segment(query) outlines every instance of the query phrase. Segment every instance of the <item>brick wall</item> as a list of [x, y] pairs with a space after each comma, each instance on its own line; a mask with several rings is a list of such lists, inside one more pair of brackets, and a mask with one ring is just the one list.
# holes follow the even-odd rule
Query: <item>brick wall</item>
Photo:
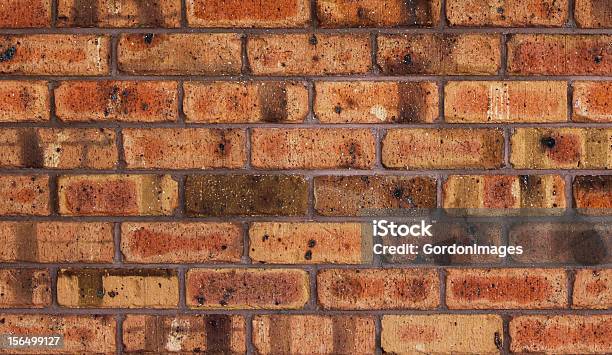
[[[535, 244], [539, 252], [514, 264], [485, 261], [467, 267], [444, 267], [432, 262], [373, 258], [360, 231], [360, 208], [467, 208], [612, 208], [612, 28], [612, 2], [605, 0], [289, 0], [267, 1], [241, 0], [3, 0], [0, 4], [0, 174], [0, 334], [63, 334], [67, 353], [179, 352], [288, 354], [440, 353], [612, 353], [612, 276], [609, 258], [597, 267], [549, 263], [556, 246], [564, 243], [553, 225], [542, 223], [490, 236]], [[599, 230], [610, 238], [610, 224], [602, 223]]]

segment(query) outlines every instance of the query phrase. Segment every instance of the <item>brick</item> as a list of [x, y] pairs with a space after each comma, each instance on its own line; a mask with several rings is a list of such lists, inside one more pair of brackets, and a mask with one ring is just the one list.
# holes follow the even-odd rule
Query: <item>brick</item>
[[514, 75], [610, 75], [612, 71], [612, 54], [609, 44], [612, 40], [612, 36], [606, 35], [559, 35], [537, 34], [516, 34], [509, 37], [508, 44], [508, 73]]
[[574, 82], [573, 87], [573, 105], [572, 120], [578, 122], [599, 122], [603, 123], [612, 122], [612, 102], [609, 100], [612, 95], [612, 81], [592, 82], [583, 82]]
[[40, 269], [2, 269], [0, 272], [0, 308], [4, 308], [13, 307], [17, 308], [21, 307], [26, 308], [41, 308], [51, 305], [51, 277], [48, 270]]
[[78, 175], [76, 176], [63, 176], [58, 179], [59, 211], [62, 215], [84, 216], [122, 215], [171, 215], [178, 204], [178, 183], [167, 175]]
[[410, 34], [406, 35], [378, 35], [378, 47], [377, 60], [383, 74], [392, 75], [424, 74], [453, 75], [467, 74], [474, 75], [496, 74], [500, 68], [501, 58], [500, 37], [496, 35], [482, 34]]
[[[0, 332], [17, 336], [24, 336], [59, 335], [63, 336], [63, 346], [60, 351], [67, 353], [81, 353], [114, 354], [116, 349], [115, 341], [116, 323], [114, 316], [110, 315], [55, 315], [33, 314], [1, 314], [0, 319]], [[9, 349], [3, 348], [0, 352], [8, 353], [58, 354], [58, 348]]]
[[11, 35], [3, 36], [0, 40], [0, 74], [35, 75], [102, 75], [109, 74], [110, 38], [104, 36], [90, 35], [80, 35], [43, 34], [39, 35]]
[[612, 4], [607, 0], [576, 0], [575, 5], [574, 16], [578, 27], [587, 28], [608, 28], [612, 27]]
[[608, 269], [594, 270], [577, 270], [575, 277], [573, 295], [573, 308], [604, 309], [608, 309], [612, 308], [612, 270]]
[[147, 128], [145, 129], [123, 129], [123, 135], [125, 154], [125, 159], [129, 168], [149, 169], [154, 168], [179, 169], [242, 168], [246, 162], [245, 146], [246, 142], [245, 131], [240, 129], [208, 129], [186, 128], [177, 129], [163, 128]]
[[612, 175], [604, 175], [600, 176], [576, 176], [573, 183], [573, 192], [575, 207], [587, 209], [612, 209]]
[[317, 354], [375, 354], [375, 327], [373, 318], [364, 316], [333, 316], [311, 315], [256, 315], [253, 320], [253, 343], [258, 354], [301, 354], [307, 351], [316, 349]]
[[278, 28], [306, 27], [310, 22], [310, 2], [306, 0], [280, 0], [272, 2], [265, 2], [253, 0], [187, 0], [187, 20], [190, 27], [233, 27]]
[[47, 176], [37, 175], [4, 175], [0, 177], [0, 196], [4, 197], [0, 201], [0, 215], [49, 215], [50, 211], [49, 198], [49, 180]]
[[145, 315], [127, 315], [123, 323], [123, 338], [124, 350], [128, 353], [170, 353], [179, 352], [184, 354], [191, 353], [230, 354], [246, 353], [245, 338], [245, 318], [238, 315], [223, 315], [211, 314], [209, 315], [185, 315], [167, 316]]
[[564, 25], [568, 18], [568, 0], [488, 0], [484, 1], [472, 0], [449, 0], [446, 4], [446, 10], [448, 21], [451, 26], [485, 26], [508, 27], [534, 27], [538, 26], [555, 27], [560, 27]]
[[303, 122], [308, 114], [308, 90], [304, 83], [292, 82], [189, 82], [184, 84], [185, 95], [184, 106], [187, 122], [218, 123], [255, 123], [259, 122], [278, 123], [294, 123]]
[[489, 208], [498, 209], [517, 208], [565, 208], [565, 181], [560, 175], [524, 175], [520, 176], [512, 175], [453, 175], [448, 177], [443, 186], [443, 208], [450, 208], [470, 209]]
[[233, 309], [298, 309], [303, 307], [309, 299], [309, 279], [306, 271], [293, 269], [192, 269], [187, 272], [186, 289], [187, 306], [192, 307], [214, 309], [214, 308]]
[[159, 269], [62, 269], [58, 272], [57, 289], [57, 300], [59, 305], [63, 307], [82, 308], [173, 308], [178, 306], [179, 292], [178, 277], [175, 270]]
[[390, 129], [382, 141], [382, 162], [385, 167], [395, 169], [435, 169], [474, 168], [491, 169], [503, 166], [504, 137], [502, 132], [497, 129]]
[[157, 0], [144, 2], [136, 0], [98, 0], [92, 1], [70, 0], [58, 0], [57, 27], [169, 27], [173, 28], [180, 27], [181, 9], [180, 0]]
[[382, 324], [381, 345], [384, 353], [408, 354], [410, 348], [422, 353], [451, 354], [457, 353], [474, 354], [499, 354], [502, 349], [504, 339], [502, 318], [497, 315], [386, 315], [382, 317]]
[[0, 28], [30, 28], [51, 27], [51, 0], [30, 0], [26, 2], [22, 0], [4, 0], [0, 6]]
[[343, 269], [328, 269], [319, 271], [317, 277], [318, 302], [324, 309], [360, 309], [364, 310], [371, 309], [432, 309], [437, 307], [439, 303], [439, 283], [438, 274], [435, 270], [417, 269], [361, 269], [357, 270]]
[[516, 168], [549, 169], [608, 169], [612, 167], [612, 129], [570, 128], [555, 128], [551, 129], [539, 128], [517, 128], [511, 138], [511, 163]]
[[369, 169], [373, 167], [376, 159], [376, 145], [375, 138], [371, 130], [366, 129], [253, 129], [251, 136], [251, 162], [254, 167], [264, 169], [327, 169], [340, 168]]
[[286, 176], [278, 175], [201, 175], [199, 176], [188, 176], [185, 184], [186, 212], [189, 216], [219, 216], [248, 215], [293, 216], [306, 214], [308, 207], [308, 183], [302, 176], [290, 175]]
[[95, 263], [112, 262], [114, 253], [113, 230], [112, 223], [51, 222], [50, 222], [0, 222], [0, 244], [5, 246], [0, 252], [0, 262], [28, 262], [51, 263], [80, 262]]
[[83, 121], [109, 121], [132, 122], [155, 122], [176, 121], [178, 116], [178, 94], [177, 83], [173, 82], [141, 81], [70, 81], [62, 83], [54, 89], [56, 109], [56, 114], [59, 119], [66, 122]]
[[318, 120], [323, 123], [430, 123], [436, 120], [439, 112], [438, 105], [438, 89], [436, 83], [430, 82], [399, 82], [381, 81], [375, 82], [363, 81], [343, 82], [316, 82], [315, 87], [316, 91], [314, 109]]
[[241, 42], [239, 34], [219, 33], [207, 34], [134, 34], [122, 35], [119, 40], [118, 49], [118, 64], [121, 71], [128, 74], [206, 75], [224, 75], [239, 74], [241, 70]]
[[554, 122], [568, 122], [567, 105], [567, 83], [558, 81], [541, 82], [521, 81], [462, 81], [448, 83], [445, 88], [445, 121], [453, 123], [504, 123], [508, 122], [525, 123]]
[[371, 239], [362, 236], [361, 224], [356, 223], [253, 223], [249, 229], [250, 249], [249, 255], [253, 262], [279, 264], [307, 264], [326, 263], [355, 264], [371, 262], [372, 257], [371, 250]]
[[322, 0], [317, 2], [317, 15], [319, 23], [323, 27], [333, 28], [346, 27], [381, 27], [404, 26], [426, 26], [431, 27], [438, 24], [440, 19], [440, 0], [427, 0], [411, 1], [393, 0], [389, 1], [377, 0]]
[[137, 263], [173, 263], [234, 262], [240, 262], [243, 250], [242, 229], [240, 225], [227, 223], [122, 223], [121, 249], [124, 262]]
[[608, 353], [612, 352], [612, 317], [608, 315], [562, 315], [556, 316], [530, 315], [516, 317], [511, 320], [509, 327], [512, 352], [533, 352], [563, 354], [581, 354]]
[[47, 83], [42, 81], [2, 81], [0, 84], [0, 102], [2, 102], [0, 109], [0, 122], [44, 121], [49, 121], [49, 95]]
[[247, 44], [247, 50], [250, 69], [254, 75], [321, 75], [362, 74], [367, 72], [371, 69], [370, 40], [368, 35], [320, 34], [313, 35], [303, 34], [273, 34], [249, 36]]
[[371, 214], [376, 210], [387, 209], [397, 210], [415, 208], [436, 208], [436, 179], [429, 177], [387, 176], [316, 176], [314, 180], [314, 189], [315, 209], [318, 214], [329, 216], [361, 216]]

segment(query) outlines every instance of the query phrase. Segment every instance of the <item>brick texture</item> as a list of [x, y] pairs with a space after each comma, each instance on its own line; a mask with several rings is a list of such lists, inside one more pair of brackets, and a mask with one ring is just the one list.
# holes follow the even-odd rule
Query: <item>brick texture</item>
[[579, 122], [612, 122], [612, 104], [609, 99], [612, 94], [612, 82], [586, 82], [575, 82], [573, 86], [573, 120]]
[[47, 83], [42, 81], [30, 81], [26, 82], [14, 81], [4, 81], [0, 83], [0, 99], [3, 104], [0, 108], [0, 122], [44, 121], [49, 120], [49, 111], [50, 107], [48, 89]]
[[578, 308], [609, 309], [612, 307], [612, 270], [608, 269], [602, 270], [579, 270], [576, 274], [574, 285], [573, 302], [573, 307]]
[[280, 28], [301, 27], [306, 27], [310, 21], [310, 2], [306, 0], [285, 0], [270, 2], [264, 2], [252, 0], [215, 0], [211, 1], [201, 0], [187, 0], [187, 13], [189, 25], [193, 27], [246, 27], [267, 28], [282, 27]]
[[24, 2], [21, 0], [5, 0], [0, 6], [0, 28], [28, 28], [49, 27], [51, 24], [51, 0], [35, 0]]
[[0, 215], [48, 215], [50, 212], [49, 199], [49, 181], [47, 176], [37, 175], [2, 175], [0, 178], [0, 195], [4, 197], [0, 201]]
[[576, 0], [574, 16], [578, 27], [587, 28], [608, 28], [612, 27], [612, 4], [605, 0]]
[[51, 301], [51, 278], [48, 270], [32, 269], [4, 269], [0, 271], [0, 307], [5, 308], [12, 307], [19, 308], [17, 307], [41, 308], [50, 305]]
[[574, 180], [573, 184], [575, 207], [579, 208], [594, 209], [605, 209], [612, 208], [612, 176], [606, 175], [608, 176], [577, 176]]
[[488, 26], [511, 27], [537, 27], [541, 26], [554, 27], [560, 27], [568, 20], [568, 0], [511, 0], [507, 1], [493, 0], [477, 1], [479, 0], [450, 0], [446, 2], [446, 10], [449, 24], [453, 26]]

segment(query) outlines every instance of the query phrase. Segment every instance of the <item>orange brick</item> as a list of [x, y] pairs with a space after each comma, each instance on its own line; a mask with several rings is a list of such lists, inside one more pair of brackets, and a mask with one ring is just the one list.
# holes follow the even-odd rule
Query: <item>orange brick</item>
[[519, 123], [558, 122], [568, 121], [567, 106], [567, 83], [556, 81], [545, 82], [509, 81], [463, 81], [448, 83], [445, 88], [445, 121], [455, 123], [465, 122], [470, 123], [496, 123], [515, 122]]
[[573, 87], [573, 113], [572, 117], [573, 121], [582, 122], [612, 122], [612, 102], [609, 97], [612, 97], [612, 81], [596, 82], [586, 82], [574, 82]]
[[49, 215], [50, 211], [49, 198], [49, 180], [47, 176], [35, 175], [4, 175], [0, 177], [0, 196], [3, 196], [0, 200], [0, 215]]
[[436, 84], [432, 82], [398, 82], [380, 81], [376, 82], [354, 81], [352, 82], [317, 82], [315, 86], [316, 92], [314, 108], [318, 120], [323, 123], [432, 123], [438, 116], [438, 89]]
[[0, 102], [2, 102], [2, 106], [0, 106], [0, 122], [42, 121], [49, 121], [49, 95], [47, 83], [42, 81], [2, 81], [0, 84]]
[[227, 223], [122, 223], [121, 250], [125, 261], [132, 263], [182, 263], [222, 262], [240, 262], [243, 250], [242, 241], [242, 229], [240, 225]]
[[440, 0], [427, 0], [413, 1], [391, 0], [321, 0], [317, 2], [317, 16], [321, 26], [334, 28], [341, 27], [381, 27], [404, 26], [433, 26], [439, 24], [440, 14]]
[[369, 169], [374, 165], [376, 157], [376, 148], [375, 139], [371, 130], [365, 129], [253, 129], [251, 137], [252, 150], [251, 161], [256, 168], [269, 169], [321, 169], [342, 168]]
[[0, 272], [0, 308], [6, 308], [10, 307], [39, 308], [51, 305], [51, 277], [48, 270], [42, 269], [2, 269]]
[[604, 175], [602, 176], [576, 176], [573, 182], [573, 192], [575, 207], [577, 208], [590, 209], [612, 209], [612, 175]]
[[358, 270], [342, 269], [326, 269], [318, 272], [317, 279], [318, 301], [324, 309], [360, 309], [364, 310], [371, 309], [432, 309], [437, 307], [439, 303], [439, 283], [438, 274], [435, 270], [417, 269], [362, 269]]
[[61, 120], [70, 122], [77, 121], [111, 121], [134, 122], [151, 122], [176, 121], [178, 114], [178, 101], [177, 84], [173, 82], [131, 81], [70, 81], [62, 83], [54, 90], [55, 94], [56, 114]]
[[587, 28], [608, 28], [612, 27], [612, 3], [607, 0], [575, 0], [575, 11], [574, 15], [578, 27]]
[[239, 74], [241, 70], [241, 42], [239, 34], [219, 33], [209, 34], [135, 34], [122, 35], [119, 40], [118, 49], [118, 64], [121, 71], [130, 74], [206, 75], [222, 75]]
[[449, 0], [446, 4], [446, 12], [450, 26], [487, 26], [510, 27], [533, 27], [538, 26], [559, 27], [564, 25], [568, 18], [568, 0], [484, 0]]
[[51, 27], [51, 0], [29, 0], [25, 2], [22, 0], [4, 0], [0, 5], [0, 28], [26, 28]]
[[321, 75], [360, 74], [368, 72], [371, 68], [370, 41], [368, 35], [318, 34], [314, 35], [302, 34], [273, 34], [271, 35], [256, 35], [248, 38], [247, 49], [251, 71], [256, 75]]
[[573, 296], [573, 308], [609, 309], [612, 308], [612, 270], [608, 269], [600, 270], [577, 270], [575, 278]]
[[464, 74], [496, 74], [500, 67], [501, 60], [500, 37], [496, 35], [482, 34], [410, 34], [406, 35], [378, 35], [378, 62], [383, 74], [394, 75], [421, 74], [455, 75]]
[[503, 159], [504, 141], [502, 132], [497, 129], [390, 129], [383, 140], [382, 155], [382, 162], [387, 168], [398, 169], [442, 169], [465, 168], [478, 168], [489, 169], [498, 168], [503, 165]]
[[297, 27], [306, 27], [310, 22], [310, 2], [306, 0], [279, 0], [270, 2], [251, 0], [187, 0], [187, 20], [191, 27], [252, 27], [265, 28], [280, 27], [284, 28]]
[[186, 290], [187, 306], [192, 307], [214, 309], [214, 308], [233, 309], [299, 309], [305, 305], [309, 297], [308, 275], [304, 270], [290, 269], [192, 269], [187, 273]]
[[180, 0], [158, 0], [150, 1], [126, 0], [95, 0], [91, 1], [71, 0], [58, 0], [58, 27], [140, 27], [180, 27], [181, 7]]
[[94, 215], [171, 215], [178, 204], [178, 183], [167, 175], [84, 175], [82, 176], [61, 176], [58, 181], [59, 207], [59, 212], [64, 215], [75, 215], [79, 216]]

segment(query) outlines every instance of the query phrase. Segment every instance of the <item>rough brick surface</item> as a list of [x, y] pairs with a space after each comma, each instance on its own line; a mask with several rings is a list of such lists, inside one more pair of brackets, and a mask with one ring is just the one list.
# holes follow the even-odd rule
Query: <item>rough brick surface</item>
[[568, 16], [568, 0], [510, 0], [506, 1], [502, 0], [450, 0], [446, 2], [446, 12], [450, 26], [485, 26], [518, 27], [552, 26], [559, 27], [566, 23]]
[[0, 196], [4, 196], [0, 201], [0, 215], [48, 215], [50, 211], [49, 200], [49, 180], [47, 176], [37, 175], [2, 175], [0, 178]]
[[96, 0], [92, 1], [70, 0], [59, 0], [57, 12], [58, 26], [63, 27], [179, 27], [181, 7], [180, 0], [155, 0], [149, 1], [127, 0]]
[[582, 82], [575, 82], [573, 86], [573, 120], [580, 122], [612, 122], [612, 102], [609, 97], [612, 97], [612, 82], [608, 81], [598, 82]]
[[612, 308], [612, 270], [608, 269], [596, 270], [590, 270], [579, 270], [576, 274], [574, 283], [573, 302], [573, 307], [578, 308], [607, 309]]
[[41, 308], [50, 305], [51, 301], [51, 278], [48, 270], [36, 269], [2, 269], [0, 272], [0, 307], [4, 308], [13, 307], [17, 308], [21, 307], [26, 308]]
[[30, 0], [26, 2], [22, 0], [4, 0], [0, 6], [0, 28], [26, 28], [49, 27], [51, 24], [51, 0]]
[[270, 2], [264, 2], [252, 0], [187, 0], [187, 13], [189, 25], [193, 27], [259, 27], [263, 28], [280, 27], [284, 28], [297, 27], [305, 27], [309, 24], [310, 18], [310, 2], [306, 0], [282, 0]]
[[579, 208], [594, 209], [607, 209], [612, 208], [612, 175], [607, 175], [605, 176], [578, 176], [574, 179], [573, 186], [575, 207]]
[[608, 28], [612, 27], [612, 3], [606, 0], [576, 0], [575, 7], [575, 12], [574, 14], [577, 25], [584, 28]]
[[0, 106], [0, 122], [44, 121], [49, 119], [49, 100], [48, 87], [46, 82], [40, 81], [23, 82], [17, 81], [2, 81], [0, 84], [0, 102], [2, 102], [2, 106]]

